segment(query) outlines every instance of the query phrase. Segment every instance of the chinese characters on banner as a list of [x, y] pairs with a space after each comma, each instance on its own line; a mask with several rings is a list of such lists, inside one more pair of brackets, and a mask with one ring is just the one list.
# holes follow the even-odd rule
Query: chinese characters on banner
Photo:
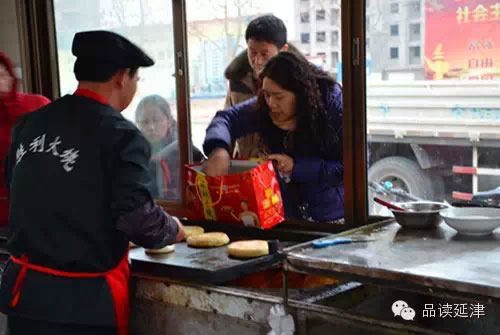
[[440, 80], [445, 79], [474, 80], [500, 80], [500, 0], [426, 0], [425, 65], [426, 79]]
[[46, 145], [45, 146], [46, 134], [42, 134], [31, 141], [27, 150], [21, 142], [16, 151], [16, 165], [20, 163], [25, 155], [29, 153], [45, 153], [52, 154], [52, 156], [58, 157], [61, 164], [64, 170], [68, 172], [72, 171], [78, 157], [79, 150], [75, 150], [75, 148], [72, 148], [65, 150], [58, 151], [58, 147], [62, 142], [58, 136], [51, 142]]

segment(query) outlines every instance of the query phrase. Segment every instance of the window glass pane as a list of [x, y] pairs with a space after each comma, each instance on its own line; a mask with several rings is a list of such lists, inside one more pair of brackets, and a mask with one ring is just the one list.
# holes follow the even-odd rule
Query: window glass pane
[[[217, 111], [255, 96], [257, 92], [256, 74], [248, 62], [249, 56], [245, 34], [248, 24], [254, 19], [265, 14], [272, 14], [282, 19], [287, 29], [287, 40], [291, 51], [301, 54], [318, 67], [330, 73], [334, 78], [341, 79], [341, 69], [340, 1], [300, 0], [250, 1], [228, 0], [216, 0], [209, 2], [202, 0], [186, 0], [187, 7], [191, 96], [190, 104], [193, 144], [201, 149], [205, 136], [205, 130]], [[267, 61], [269, 54], [257, 54], [262, 63]], [[242, 157], [252, 156], [243, 150]]]
[[399, 49], [396, 47], [392, 47], [394, 48], [390, 48], [390, 55], [391, 59], [397, 59], [399, 56]]
[[301, 16], [301, 23], [308, 23], [309, 21], [309, 12], [304, 12], [300, 14]]
[[316, 13], [316, 20], [318, 21], [325, 20], [325, 10], [317, 10]]
[[410, 47], [409, 50], [409, 55], [410, 59], [409, 60], [409, 64], [420, 64], [420, 47], [418, 46], [414, 46], [416, 47]]
[[332, 26], [340, 24], [339, 23], [339, 9], [337, 8], [332, 8], [330, 11], [330, 23]]
[[[6, 54], [13, 64], [15, 74], [19, 80], [19, 84], [17, 90], [22, 92], [25, 91], [22, 80], [23, 76], [21, 52], [22, 48], [22, 44], [20, 38], [21, 34], [19, 32], [16, 10], [16, 0], [4, 0], [0, 2], [0, 13], [2, 13], [2, 17], [0, 19], [0, 31], [5, 32], [5, 33], [0, 34], [0, 51]], [[8, 76], [4, 71], [3, 66], [0, 66], [0, 76]]]
[[421, 12], [420, 0], [416, 1], [414, 1], [410, 2], [409, 7], [409, 17], [418, 17], [421, 15], [420, 10]]
[[339, 45], [339, 31], [332, 31], [331, 34], [331, 46], [334, 47], [338, 47]]
[[395, 14], [399, 13], [399, 4], [397, 3], [394, 3], [390, 4], [390, 10], [391, 14]]
[[310, 34], [308, 33], [301, 33], [301, 43], [305, 44], [309, 44], [310, 36]]
[[153, 157], [150, 166], [154, 184], [151, 188], [153, 196], [160, 199], [180, 200], [180, 158], [177, 143], [178, 133], [176, 123], [177, 117], [175, 79], [173, 36], [171, 2], [163, 0], [54, 0], [59, 67], [62, 95], [73, 93], [77, 85], [73, 72], [74, 57], [71, 52], [72, 39], [77, 31], [100, 29], [110, 30], [123, 36], [142, 48], [156, 62], [153, 67], [139, 69], [140, 80], [133, 102], [121, 113], [124, 117], [136, 124], [150, 142], [152, 146]]
[[[498, 0], [475, 1], [471, 0], [411, 1], [409, 6], [400, 5], [399, 16], [393, 15], [396, 5], [383, 0], [372, 0], [366, 11], [367, 18], [373, 23], [367, 34], [370, 44], [367, 50], [367, 121], [369, 157], [368, 179], [370, 199], [375, 195], [393, 202], [400, 202], [415, 199], [455, 202], [470, 199], [481, 199], [480, 192], [500, 187], [499, 168], [499, 144], [498, 128], [500, 124], [500, 36], [498, 32], [500, 20], [495, 10]], [[370, 201], [371, 214], [391, 214], [386, 209]], [[399, 24], [399, 39], [391, 39], [392, 26]], [[460, 167], [471, 167], [468, 172]]]
[[397, 25], [391, 25], [390, 28], [390, 35], [393, 36], [398, 36], [399, 34], [399, 25], [395, 24]]
[[323, 32], [318, 32], [316, 33], [317, 38], [317, 42], [325, 42], [326, 40], [326, 34], [323, 30]]
[[409, 27], [410, 32], [409, 33], [409, 37], [410, 41], [415, 41], [419, 42], [420, 40], [420, 23], [413, 23], [415, 24], [410, 24]]

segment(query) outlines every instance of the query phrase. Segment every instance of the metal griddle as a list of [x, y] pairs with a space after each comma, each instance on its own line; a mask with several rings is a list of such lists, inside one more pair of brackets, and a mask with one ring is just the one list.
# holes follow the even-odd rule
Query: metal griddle
[[143, 248], [135, 248], [130, 251], [130, 258], [132, 261], [132, 268], [134, 272], [145, 273], [155, 276], [158, 276], [204, 283], [219, 284], [235, 279], [245, 275], [271, 268], [280, 265], [282, 260], [281, 253], [276, 252], [269, 255], [246, 260], [229, 257], [227, 253], [227, 246], [212, 248], [197, 248], [189, 247], [186, 242], [175, 244], [175, 251], [171, 253], [155, 255], [147, 254]]
[[[254, 273], [281, 265], [284, 258], [280, 250], [302, 242], [309, 241], [330, 235], [332, 232], [312, 232], [308, 230], [292, 229], [296, 226], [285, 226], [283, 230], [278, 227], [264, 230], [253, 227], [248, 227], [231, 224], [205, 221], [201, 222], [184, 221], [184, 225], [195, 225], [202, 226], [206, 232], [225, 232], [230, 237], [231, 242], [248, 239], [279, 240], [279, 248], [271, 248], [277, 250], [269, 255], [251, 259], [238, 259], [229, 257], [227, 253], [227, 246], [215, 248], [196, 248], [190, 247], [185, 243], [179, 243], [175, 245], [175, 251], [169, 254], [159, 255], [152, 255], [146, 254], [144, 248], [135, 248], [130, 251], [130, 257], [132, 264], [132, 272], [139, 274], [146, 274], [154, 276], [205, 283], [220, 284]], [[308, 224], [307, 229], [315, 224]]]

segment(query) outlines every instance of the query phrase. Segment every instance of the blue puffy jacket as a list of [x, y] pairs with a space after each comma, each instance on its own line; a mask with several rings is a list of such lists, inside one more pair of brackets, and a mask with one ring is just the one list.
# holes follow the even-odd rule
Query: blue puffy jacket
[[[294, 158], [294, 166], [290, 183], [279, 180], [287, 218], [303, 219], [318, 221], [330, 221], [344, 217], [344, 198], [342, 148], [342, 93], [339, 85], [322, 80], [319, 84], [328, 113], [329, 119], [335, 129], [340, 142], [331, 148], [332, 153], [328, 158], [322, 157], [317, 146], [311, 143], [297, 143], [293, 150], [288, 150], [282, 145], [283, 141], [272, 141], [278, 144], [268, 148], [271, 153], [284, 153]], [[218, 112], [208, 127], [203, 147], [204, 151], [207, 156], [216, 148], [221, 147], [229, 149], [233, 140], [258, 131], [258, 126], [256, 114], [253, 109], [257, 98], [253, 98], [223, 111]], [[287, 132], [277, 127], [272, 127], [273, 138], [284, 138]]]

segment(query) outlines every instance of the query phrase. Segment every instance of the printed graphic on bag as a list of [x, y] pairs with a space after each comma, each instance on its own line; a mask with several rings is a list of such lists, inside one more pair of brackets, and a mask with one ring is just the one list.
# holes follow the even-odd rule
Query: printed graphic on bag
[[260, 163], [250, 160], [232, 160], [229, 175], [218, 177], [207, 176], [203, 173], [201, 164], [186, 165], [186, 197], [187, 217], [192, 220], [210, 220], [222, 222], [229, 222], [263, 228], [270, 228], [284, 220], [284, 210], [278, 181], [271, 162]]

